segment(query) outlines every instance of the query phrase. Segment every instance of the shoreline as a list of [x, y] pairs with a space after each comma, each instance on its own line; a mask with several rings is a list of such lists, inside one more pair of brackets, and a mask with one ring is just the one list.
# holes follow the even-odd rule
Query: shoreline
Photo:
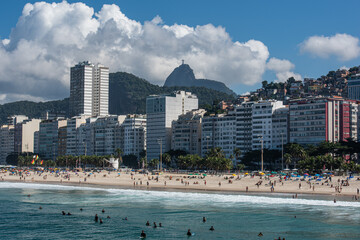
[[122, 185], [120, 184], [109, 183], [107, 184], [97, 183], [81, 182], [81, 183], [62, 181], [64, 182], [54, 181], [29, 181], [17, 180], [14, 179], [2, 181], [5, 182], [21, 183], [30, 184], [45, 184], [62, 186], [85, 187], [93, 188], [112, 189], [138, 190], [145, 191], [155, 191], [172, 192], [195, 193], [207, 193], [226, 194], [237, 195], [235, 194], [248, 195], [266, 195], [268, 196], [282, 194], [291, 196], [295, 195], [312, 196], [330, 196], [338, 197], [349, 198], [354, 196], [354, 194], [346, 193], [337, 193], [315, 192], [307, 192], [285, 191], [276, 191], [272, 192], [259, 189], [260, 190], [254, 190], [254, 189], [247, 191], [236, 189], [218, 189], [212, 188], [188, 187], [174, 186], [169, 187], [161, 186], [153, 186], [149, 187], [145, 186], [130, 186], [127, 184]]

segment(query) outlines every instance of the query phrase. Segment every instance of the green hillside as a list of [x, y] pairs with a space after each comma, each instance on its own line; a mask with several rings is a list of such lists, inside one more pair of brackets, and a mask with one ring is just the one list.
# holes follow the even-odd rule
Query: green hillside
[[[197, 95], [199, 99], [199, 105], [212, 104], [214, 100], [230, 100], [235, 98], [227, 94], [203, 87], [162, 87], [152, 84], [145, 80], [137, 77], [135, 75], [123, 72], [119, 72], [115, 73], [110, 73], [109, 80], [110, 91], [109, 92], [109, 113], [118, 115], [132, 113], [137, 113], [141, 114], [145, 113], [146, 97], [153, 94], [159, 94], [170, 93], [176, 90], [183, 90], [191, 92]], [[45, 111], [58, 112], [64, 112], [68, 113], [69, 107], [69, 98], [64, 98], [66, 99], [39, 103], [28, 101], [21, 101], [0, 105], [0, 124], [5, 124], [8, 116], [15, 115], [25, 115], [31, 118], [39, 118]]]

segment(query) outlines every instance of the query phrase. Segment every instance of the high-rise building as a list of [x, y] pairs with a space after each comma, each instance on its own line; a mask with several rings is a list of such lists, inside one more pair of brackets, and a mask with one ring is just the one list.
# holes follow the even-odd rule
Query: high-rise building
[[34, 132], [39, 131], [39, 127], [41, 120], [39, 119], [29, 119], [15, 125], [14, 140], [14, 152], [18, 153], [27, 152], [34, 152]]
[[84, 114], [90, 116], [103, 116], [108, 115], [109, 84], [109, 68], [99, 64], [95, 65], [88, 62], [83, 62], [78, 64], [71, 68], [70, 79], [70, 116], [76, 116]]
[[243, 154], [247, 152], [252, 150], [252, 107], [254, 103], [255, 102], [250, 102], [244, 101], [239, 105], [235, 106], [234, 110], [236, 115], [236, 146], [241, 152]]
[[66, 127], [67, 132], [66, 151], [66, 155], [71, 155], [75, 156], [84, 155], [85, 149], [84, 143], [83, 142], [85, 141], [85, 137], [83, 138], [80, 137], [84, 135], [79, 132], [85, 128], [81, 128], [82, 125], [86, 123], [87, 116], [83, 115], [81, 116], [77, 116], [67, 120], [67, 129]]
[[177, 120], [179, 115], [184, 114], [191, 110], [198, 109], [198, 98], [194, 95], [189, 92], [181, 91], [177, 91], [173, 93], [166, 95], [154, 95], [147, 97], [146, 103], [147, 123], [147, 134], [146, 139], [147, 155], [147, 159], [150, 160], [159, 157], [160, 153], [160, 145], [162, 153], [170, 150], [171, 146], [171, 127], [172, 121]]
[[203, 118], [202, 123], [202, 128], [201, 132], [202, 136], [202, 156], [205, 156], [208, 151], [212, 148], [220, 147], [224, 152], [227, 158], [230, 158], [230, 155], [233, 155], [236, 144], [236, 117], [234, 113], [228, 114], [220, 114], [215, 116], [211, 116]]
[[119, 129], [121, 129], [121, 135], [119, 139], [121, 140], [122, 144], [120, 147], [123, 151], [125, 156], [131, 154], [136, 156], [139, 158], [142, 151], [146, 149], [146, 117], [143, 115], [129, 115], [122, 124]]
[[349, 78], [348, 81], [348, 86], [347, 84], [348, 90], [348, 98], [354, 100], [360, 100], [360, 74], [356, 74], [356, 75]]
[[59, 148], [60, 146], [61, 155], [67, 151], [63, 148], [66, 148], [66, 142], [60, 141], [58, 140], [64, 138], [64, 133], [66, 136], [66, 129], [62, 129], [60, 132], [61, 135], [59, 139], [59, 129], [67, 126], [67, 120], [63, 119], [56, 120], [45, 120], [40, 123], [39, 136], [39, 154], [43, 159], [50, 160], [56, 160], [57, 156], [59, 156]]
[[0, 128], [0, 165], [5, 165], [6, 163], [6, 157], [13, 152], [14, 152], [14, 125], [2, 125]]
[[293, 100], [289, 102], [290, 124], [290, 142], [295, 142], [301, 144], [315, 144], [324, 141], [334, 142], [345, 141], [349, 138], [357, 136], [357, 114], [358, 102], [350, 100], [345, 100], [341, 98], [313, 98], [311, 99], [307, 99]]
[[179, 116], [178, 120], [173, 121], [172, 126], [172, 143], [171, 149], [176, 150], [182, 150], [190, 154], [194, 154], [201, 155], [201, 132], [202, 134], [201, 128], [202, 120], [206, 112], [203, 108], [198, 110], [194, 110], [187, 113]]

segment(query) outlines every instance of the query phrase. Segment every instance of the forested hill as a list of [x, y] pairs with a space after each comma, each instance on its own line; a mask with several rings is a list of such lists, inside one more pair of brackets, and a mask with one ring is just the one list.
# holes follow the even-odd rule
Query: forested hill
[[110, 94], [109, 98], [110, 100], [109, 109], [110, 113], [116, 114], [137, 113], [145, 113], [146, 101], [146, 97], [153, 94], [161, 94], [170, 93], [176, 90], [182, 90], [194, 93], [198, 97], [200, 106], [207, 104], [212, 105], [214, 101], [226, 100], [230, 100], [234, 99], [234, 96], [221, 92], [203, 87], [162, 87], [152, 84], [145, 80], [128, 73], [122, 72], [110, 73]]
[[[227, 100], [231, 100], [235, 97], [221, 92], [203, 87], [161, 87], [153, 84], [132, 74], [121, 72], [116, 73], [110, 73], [109, 79], [109, 110], [110, 114], [117, 114], [117, 115], [134, 113], [145, 114], [146, 97], [153, 94], [161, 94], [170, 93], [176, 90], [183, 90], [191, 92], [198, 96], [200, 106], [207, 104], [212, 105], [214, 101]], [[45, 111], [56, 112], [64, 112], [68, 114], [69, 106], [69, 98], [64, 98], [66, 99], [38, 103], [29, 101], [21, 101], [0, 105], [0, 125], [5, 124], [8, 116], [15, 115], [25, 115], [31, 118], [40, 118]]]

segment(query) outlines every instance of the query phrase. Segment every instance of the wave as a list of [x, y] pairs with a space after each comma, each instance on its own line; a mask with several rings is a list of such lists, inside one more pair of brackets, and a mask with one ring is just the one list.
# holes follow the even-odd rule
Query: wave
[[302, 199], [300, 198], [294, 199], [290, 197], [252, 195], [236, 194], [202, 193], [186, 192], [151, 191], [145, 190], [119, 189], [107, 188], [87, 187], [63, 185], [24, 183], [4, 182], [0, 182], [0, 189], [30, 189], [47, 190], [70, 191], [99, 191], [106, 192], [111, 199], [117, 200], [120, 198], [124, 198], [132, 202], [138, 202], [142, 201], [153, 202], [158, 202], [160, 199], [162, 204], [174, 204], [174, 200], [179, 205], [186, 205], [190, 203], [198, 204], [206, 204], [226, 207], [231, 206], [235, 206], [241, 204], [250, 204], [259, 207], [272, 205], [285, 206], [306, 206], [341, 207], [350, 207], [356, 209], [360, 208], [360, 202], [338, 201], [335, 203], [331, 200], [307, 199]]

